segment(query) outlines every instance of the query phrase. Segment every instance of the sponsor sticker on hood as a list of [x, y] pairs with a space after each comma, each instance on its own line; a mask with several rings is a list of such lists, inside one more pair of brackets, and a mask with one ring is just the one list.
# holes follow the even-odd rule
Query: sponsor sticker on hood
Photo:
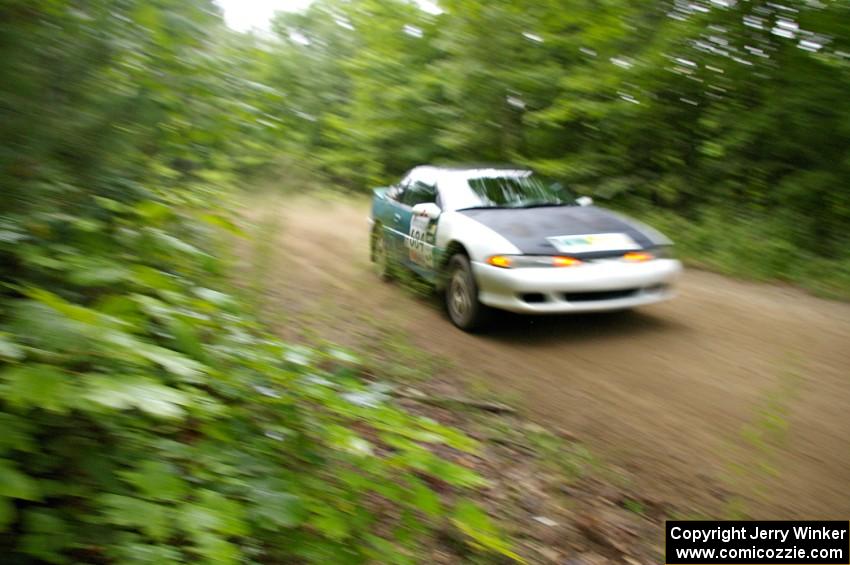
[[629, 235], [622, 233], [603, 233], [599, 234], [568, 235], [548, 237], [546, 239], [560, 252], [570, 254], [596, 252], [640, 249], [642, 247], [633, 240]]

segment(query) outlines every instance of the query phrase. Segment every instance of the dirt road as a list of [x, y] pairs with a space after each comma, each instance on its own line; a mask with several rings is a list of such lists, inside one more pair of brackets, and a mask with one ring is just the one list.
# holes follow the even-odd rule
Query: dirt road
[[263, 259], [269, 299], [264, 313], [286, 337], [308, 334], [360, 347], [395, 333], [409, 338], [413, 346], [447, 359], [451, 365], [440, 378], [464, 379], [516, 400], [536, 420], [568, 430], [610, 461], [628, 470], [645, 493], [671, 502], [684, 511], [731, 512], [742, 500], [744, 511], [758, 518], [849, 518], [850, 509], [850, 305], [817, 299], [795, 289], [736, 281], [706, 272], [688, 271], [683, 278], [677, 300], [627, 313], [565, 317], [503, 317], [488, 335], [467, 335], [450, 325], [435, 298], [424, 298], [395, 284], [378, 282], [368, 263], [367, 199], [324, 198], [264, 199], [248, 210], [268, 251]]

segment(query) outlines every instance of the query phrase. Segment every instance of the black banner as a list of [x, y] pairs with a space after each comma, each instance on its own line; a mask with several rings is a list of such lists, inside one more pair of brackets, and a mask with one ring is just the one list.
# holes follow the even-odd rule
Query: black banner
[[666, 521], [666, 563], [689, 565], [712, 564], [760, 565], [783, 564], [805, 564], [822, 565], [850, 563], [850, 524], [846, 521]]

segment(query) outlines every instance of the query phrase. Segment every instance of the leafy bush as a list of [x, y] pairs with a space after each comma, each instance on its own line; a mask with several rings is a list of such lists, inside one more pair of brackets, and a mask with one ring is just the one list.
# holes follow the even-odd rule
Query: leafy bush
[[[250, 168], [262, 166], [274, 148], [275, 122], [259, 108], [280, 94], [256, 81], [253, 66], [264, 57], [250, 42], [234, 44], [211, 3], [205, 0], [59, 2], [6, 2], [0, 9], [0, 59], [6, 80], [0, 95], [0, 179], [5, 189], [0, 208], [0, 260], [5, 265], [0, 288], [0, 549], [4, 562], [95, 563], [255, 562], [384, 563], [413, 561], [418, 542], [451, 514], [429, 484], [473, 487], [483, 482], [474, 472], [433, 454], [435, 444], [466, 452], [476, 446], [461, 434], [393, 407], [380, 384], [360, 380], [354, 357], [337, 350], [320, 351], [281, 343], [264, 332], [237, 299], [223, 291], [226, 268], [215, 246], [223, 230], [238, 231], [224, 211], [231, 205], [222, 188]], [[461, 499], [453, 518], [472, 542], [508, 554], [486, 518]]]
[[412, 416], [390, 406], [380, 383], [366, 384], [357, 376], [356, 359], [341, 350], [320, 351], [282, 344], [241, 314], [241, 306], [233, 297], [205, 286], [211, 257], [192, 243], [171, 234], [206, 231], [157, 201], [146, 200], [130, 206], [100, 198], [97, 220], [53, 214], [42, 219], [51, 228], [41, 237], [18, 224], [1, 249], [30, 271], [53, 270], [65, 288], [48, 290], [32, 275], [7, 285], [0, 352], [7, 364], [0, 373], [0, 398], [4, 431], [0, 457], [0, 514], [5, 532], [0, 547], [6, 556], [14, 551], [50, 562], [143, 562], [273, 560], [301, 559], [312, 562], [406, 561], [431, 520], [444, 515], [439, 499], [424, 480], [429, 476], [461, 488], [482, 483], [472, 471], [435, 456], [426, 445], [443, 444], [463, 451], [475, 448], [470, 440], [429, 420]]
[[734, 210], [709, 209], [689, 220], [672, 213], [665, 213], [642, 205], [630, 210], [663, 232], [675, 237], [677, 254], [689, 264], [729, 275], [756, 280], [781, 280], [794, 283], [822, 296], [850, 301], [850, 256], [845, 255], [834, 258], [823, 258], [790, 242], [789, 224], [779, 218], [768, 219]]

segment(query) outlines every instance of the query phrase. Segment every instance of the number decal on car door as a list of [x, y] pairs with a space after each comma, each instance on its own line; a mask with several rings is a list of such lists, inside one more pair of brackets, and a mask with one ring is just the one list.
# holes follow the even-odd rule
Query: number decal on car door
[[431, 268], [433, 264], [433, 246], [434, 232], [430, 218], [423, 215], [415, 215], [411, 219], [409, 234], [406, 240], [406, 245], [408, 249], [410, 261], [427, 268]]

